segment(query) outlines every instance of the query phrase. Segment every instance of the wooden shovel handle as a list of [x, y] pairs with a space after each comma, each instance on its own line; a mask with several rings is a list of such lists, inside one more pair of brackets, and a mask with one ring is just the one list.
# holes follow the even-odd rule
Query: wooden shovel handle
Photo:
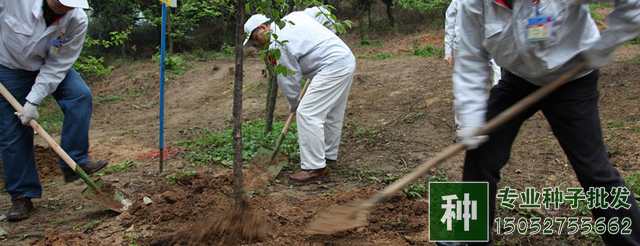
[[[563, 85], [567, 83], [579, 72], [584, 68], [584, 64], [580, 64], [575, 67], [561, 76], [556, 80], [549, 84], [537, 90], [510, 107], [492, 119], [485, 125], [477, 131], [474, 135], [485, 135], [491, 132], [503, 124], [507, 122]], [[449, 146], [437, 154], [431, 159], [416, 167], [413, 171], [390, 185], [366, 201], [362, 206], [372, 206], [384, 200], [399, 191], [425, 174], [431, 169], [435, 167], [443, 161], [464, 150], [465, 145], [458, 143]]]
[[[87, 175], [82, 168], [78, 168], [77, 164], [57, 143], [35, 120], [31, 120], [29, 124], [40, 136], [44, 138], [49, 145], [69, 167], [81, 177], [87, 184], [91, 189], [98, 190], [97, 185], [93, 181], [89, 179]], [[0, 82], [0, 93], [12, 106], [18, 113], [22, 113], [23, 108], [20, 104], [6, 88]]]
[[[271, 156], [270, 160], [269, 165], [273, 165], [275, 161], [278, 152], [283, 141], [294, 118], [296, 110], [292, 110], [289, 114], [284, 126], [276, 142], [276, 145]], [[296, 109], [298, 108], [297, 107], [300, 103], [310, 84], [311, 80], [307, 80], [298, 98], [298, 104], [296, 105]]]

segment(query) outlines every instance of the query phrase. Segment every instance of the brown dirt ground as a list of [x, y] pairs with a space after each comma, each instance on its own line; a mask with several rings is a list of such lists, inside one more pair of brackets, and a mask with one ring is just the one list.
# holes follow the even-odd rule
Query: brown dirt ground
[[[429, 32], [401, 38], [385, 38], [382, 50], [390, 49], [393, 56], [387, 59], [360, 58], [349, 104], [339, 164], [332, 172], [330, 181], [302, 186], [291, 186], [282, 174], [272, 185], [250, 193], [250, 207], [266, 215], [269, 232], [259, 245], [429, 245], [426, 228], [428, 204], [423, 199], [412, 200], [401, 194], [376, 207], [369, 218], [370, 226], [329, 236], [310, 236], [303, 233], [305, 226], [318, 211], [336, 204], [345, 204], [357, 199], [364, 199], [384, 187], [383, 179], [402, 175], [452, 142], [453, 137], [450, 68], [438, 58], [423, 58], [412, 56], [409, 51], [415, 42], [437, 40]], [[155, 65], [148, 62], [134, 62], [117, 68], [109, 79], [91, 84], [96, 97], [118, 95], [124, 99], [96, 104], [92, 132], [92, 155], [116, 163], [127, 160], [136, 160], [134, 168], [102, 177], [130, 195], [135, 203], [130, 211], [119, 215], [111, 213], [83, 200], [79, 194], [83, 184], [62, 184], [61, 178], [44, 179], [45, 193], [43, 198], [35, 201], [38, 211], [31, 219], [18, 223], [0, 222], [0, 226], [10, 233], [0, 244], [8, 245], [148, 245], [206, 220], [208, 215], [230, 212], [233, 201], [228, 170], [216, 166], [194, 167], [178, 154], [167, 160], [166, 175], [196, 169], [196, 175], [179, 179], [173, 184], [157, 174], [157, 159], [138, 157], [153, 153], [157, 139], [157, 74]], [[233, 60], [216, 60], [205, 62], [191, 61], [188, 71], [182, 76], [170, 75], [167, 90], [167, 141], [169, 146], [191, 137], [197, 128], [222, 129], [229, 125], [233, 74]], [[624, 175], [640, 170], [640, 109], [638, 103], [640, 67], [635, 59], [640, 53], [638, 46], [625, 46], [618, 55], [615, 62], [603, 69], [600, 84], [602, 121], [606, 141], [616, 166]], [[577, 180], [543, 117], [536, 115], [526, 122], [514, 147], [511, 160], [503, 172], [503, 184], [521, 189], [525, 186], [577, 186]], [[265, 86], [259, 60], [249, 59], [246, 66], [245, 105], [245, 119], [255, 119], [262, 116]], [[504, 245], [566, 244], [571, 245], [599, 244], [598, 239], [579, 237], [520, 237], [499, 238]], [[444, 176], [450, 180], [460, 180], [462, 155], [457, 155], [430, 174]], [[280, 97], [277, 115], [281, 120], [286, 114], [286, 106]], [[4, 193], [0, 199], [0, 210], [9, 208], [8, 199]], [[366, 52], [371, 47], [362, 47], [356, 44], [353, 50]], [[149, 197], [154, 202], [146, 206], [142, 202], [143, 197]], [[500, 210], [499, 215], [512, 215], [516, 212]], [[542, 211], [551, 215], [555, 211]]]

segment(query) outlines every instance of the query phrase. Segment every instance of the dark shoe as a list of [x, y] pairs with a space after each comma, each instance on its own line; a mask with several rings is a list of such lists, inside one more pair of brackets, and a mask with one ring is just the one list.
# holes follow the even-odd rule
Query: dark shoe
[[[84, 171], [89, 175], [90, 175], [97, 172], [101, 170], [108, 165], [108, 161], [104, 160], [99, 160], [97, 161], [89, 161], [89, 163], [83, 166], [81, 166]], [[74, 172], [70, 170], [66, 170], [62, 173], [64, 173], [64, 179], [65, 183], [68, 183], [73, 182], [79, 179], [80, 177]]]
[[34, 209], [33, 205], [30, 198], [18, 198], [14, 200], [12, 200], [12, 206], [6, 215], [8, 221], [13, 222], [15, 222], [23, 220], [29, 218]]
[[292, 181], [298, 183], [306, 183], [314, 181], [326, 179], [328, 177], [328, 173], [326, 168], [320, 168], [322, 169], [308, 170], [302, 170], [290, 175], [289, 178]]

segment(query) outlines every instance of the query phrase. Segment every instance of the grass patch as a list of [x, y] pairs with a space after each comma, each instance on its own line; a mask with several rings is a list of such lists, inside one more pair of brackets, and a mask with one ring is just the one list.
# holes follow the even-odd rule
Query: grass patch
[[[636, 56], [630, 60], [630, 63], [636, 65], [640, 65], [640, 55], [638, 56]], [[637, 38], [631, 41], [631, 42], [637, 39], [639, 40], [639, 45], [640, 43], [640, 38]]]
[[640, 171], [636, 171], [626, 177], [625, 176], [625, 181], [628, 187], [632, 192], [636, 194], [640, 194]]
[[135, 162], [131, 160], [126, 160], [119, 163], [107, 166], [103, 170], [98, 173], [99, 176], [109, 175], [109, 174], [125, 172], [135, 166], [136, 166], [136, 162]]
[[187, 180], [189, 180], [196, 176], [196, 171], [191, 170], [189, 171], [180, 171], [166, 176], [167, 182], [174, 185], [177, 184], [182, 183]]
[[373, 140], [377, 137], [378, 133], [378, 131], [373, 128], [369, 128], [357, 125], [353, 127], [355, 128], [354, 129], [353, 132], [355, 137], [361, 139]]
[[[188, 160], [196, 164], [204, 165], [217, 164], [227, 167], [231, 167], [234, 159], [234, 153], [232, 133], [232, 129], [228, 128], [221, 131], [199, 130], [197, 138], [178, 143], [178, 145], [186, 149], [185, 156]], [[265, 126], [264, 121], [259, 120], [244, 123], [242, 127], [243, 143], [243, 160], [251, 160], [261, 147], [269, 148], [273, 148], [276, 140], [284, 125], [281, 121], [274, 122], [272, 132], [268, 134], [264, 132]], [[299, 158], [299, 149], [297, 141], [295, 124], [292, 124], [286, 137], [281, 147], [280, 151], [293, 159]]]
[[188, 57], [198, 61], [209, 61], [224, 58], [230, 58], [234, 57], [234, 48], [232, 45], [224, 44], [221, 49], [217, 51], [213, 50], [209, 50], [199, 49], [195, 50], [187, 55]]
[[375, 128], [363, 126], [356, 122], [348, 122], [345, 127], [348, 137], [354, 139], [357, 143], [374, 144], [380, 138], [381, 132]]
[[629, 41], [628, 40], [628, 44], [635, 45], [639, 45], [640, 43], [640, 37], [637, 37], [633, 39]]
[[445, 182], [449, 181], [447, 176], [445, 172], [441, 170], [437, 170], [433, 175], [430, 175], [426, 181], [421, 180], [408, 186], [408, 187], [403, 190], [403, 192], [408, 198], [413, 199], [420, 199], [425, 198], [425, 196], [428, 192], [428, 182]]
[[448, 177], [446, 174], [446, 172], [440, 169], [438, 169], [433, 175], [429, 176], [428, 181], [431, 182], [445, 182], [449, 181]]
[[97, 226], [103, 221], [100, 220], [93, 220], [84, 224], [80, 224], [73, 227], [74, 230], [83, 232], [87, 232], [93, 229]]
[[425, 45], [427, 46], [419, 47], [415, 47], [414, 50], [414, 54], [415, 56], [424, 57], [437, 57], [442, 58], [444, 54], [444, 49], [440, 47], [438, 47], [431, 45]]
[[[385, 174], [382, 170], [359, 169], [346, 169], [342, 170], [335, 170], [342, 176], [346, 176], [349, 180], [361, 183], [376, 183], [385, 182], [386, 178], [391, 176], [391, 174]], [[384, 176], [382, 179], [378, 178]]]
[[427, 182], [422, 181], [417, 183], [413, 183], [403, 190], [403, 193], [410, 199], [421, 199], [425, 197], [428, 192], [428, 182]]
[[607, 127], [611, 129], [624, 128], [624, 122], [620, 121], [608, 121], [607, 123]]
[[[173, 74], [177, 75], [181, 75], [185, 73], [187, 69], [187, 65], [188, 65], [185, 59], [182, 55], [176, 54], [170, 54], [165, 57], [165, 67], [166, 71], [170, 72]], [[155, 63], [159, 63], [160, 59], [160, 55], [161, 54], [157, 53], [152, 57], [152, 59]]]
[[385, 60], [391, 58], [392, 58], [393, 55], [391, 53], [385, 52], [381, 52], [374, 54], [373, 58], [377, 60]]
[[123, 100], [123, 97], [119, 95], [106, 95], [102, 96], [96, 96], [95, 98], [95, 102], [98, 104], [111, 103], [121, 101]]
[[360, 43], [361, 46], [366, 47], [371, 47], [378, 48], [383, 47], [384, 44], [382, 40], [372, 40], [368, 39], [368, 37], [364, 36], [366, 37], [361, 38]]
[[603, 15], [598, 12], [597, 10], [605, 8], [612, 8], [612, 5], [609, 3], [604, 2], [606, 3], [593, 3], [589, 4], [589, 8], [591, 13], [592, 18], [597, 22], [601, 22], [605, 20], [606, 16]]
[[586, 203], [584, 202], [580, 203], [578, 203], [578, 207], [575, 209], [571, 209], [572, 216], [578, 216], [580, 217], [591, 216], [591, 210], [588, 208]]
[[46, 97], [42, 105], [43, 106], [38, 107], [39, 115], [38, 122], [48, 133], [60, 132], [62, 127], [64, 116], [62, 111], [56, 102], [52, 97]]

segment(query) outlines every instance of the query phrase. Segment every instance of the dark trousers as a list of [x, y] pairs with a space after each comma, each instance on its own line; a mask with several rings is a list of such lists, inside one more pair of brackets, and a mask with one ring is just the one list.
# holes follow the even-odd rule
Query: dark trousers
[[[597, 88], [598, 70], [561, 87], [543, 100], [493, 132], [489, 136], [489, 140], [478, 148], [466, 152], [463, 177], [463, 181], [488, 181], [490, 188], [490, 223], [492, 229], [495, 216], [497, 186], [500, 179], [500, 171], [509, 159], [513, 143], [523, 122], [539, 110], [543, 112], [552, 129], [554, 134], [570, 162], [582, 187], [586, 190], [590, 187], [604, 187], [609, 191], [614, 187], [624, 186], [624, 182], [617, 171], [609, 161], [603, 140], [598, 107], [598, 93]], [[540, 88], [513, 74], [505, 71], [499, 84], [491, 89], [487, 110], [487, 118], [490, 119], [533, 92]], [[605, 234], [601, 237], [607, 245], [640, 245], [640, 213], [632, 193], [627, 202], [632, 205], [630, 209], [592, 209], [593, 216], [607, 218], [618, 217], [621, 221], [625, 216], [632, 219], [632, 235], [626, 236]]]

